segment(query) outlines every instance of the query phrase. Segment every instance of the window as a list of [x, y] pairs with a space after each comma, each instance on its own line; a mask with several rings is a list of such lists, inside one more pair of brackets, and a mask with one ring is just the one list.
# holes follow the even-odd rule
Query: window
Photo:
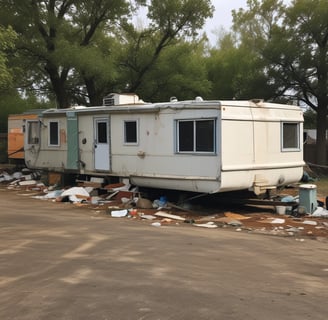
[[198, 152], [215, 153], [215, 120], [211, 119], [205, 120], [177, 120], [177, 152]]
[[138, 142], [138, 134], [137, 125], [137, 121], [125, 121], [124, 124], [124, 143], [129, 144], [137, 144]]
[[37, 121], [28, 121], [27, 124], [27, 143], [30, 144], [38, 144], [39, 142], [39, 122]]
[[49, 142], [49, 146], [59, 146], [59, 123], [56, 121], [50, 121], [48, 126]]
[[107, 144], [107, 137], [108, 139], [107, 130], [107, 122], [99, 121], [97, 123], [97, 143], [103, 143]]
[[282, 123], [282, 150], [285, 151], [295, 150], [299, 150], [300, 146], [299, 124], [300, 123]]

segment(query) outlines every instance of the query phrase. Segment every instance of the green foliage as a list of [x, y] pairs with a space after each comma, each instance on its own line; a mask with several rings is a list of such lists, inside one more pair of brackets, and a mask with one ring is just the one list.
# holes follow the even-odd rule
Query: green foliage
[[12, 83], [12, 71], [8, 66], [7, 61], [8, 63], [8, 60], [7, 55], [8, 57], [7, 51], [13, 49], [16, 38], [16, 34], [11, 27], [5, 28], [0, 26], [0, 92], [4, 90], [9, 88]]
[[0, 132], [3, 133], [7, 132], [8, 122], [8, 114], [19, 114], [32, 109], [44, 109], [54, 107], [54, 105], [50, 102], [38, 101], [35, 96], [30, 96], [23, 98], [18, 94], [16, 90], [11, 89], [4, 93], [0, 95]]
[[241, 43], [247, 46], [248, 50], [254, 52], [263, 63], [263, 71], [267, 78], [267, 82], [275, 88], [275, 97], [287, 96], [289, 95], [306, 104], [316, 111], [318, 136], [317, 143], [317, 163], [326, 165], [326, 149], [325, 132], [327, 128], [328, 100], [328, 8], [326, 0], [295, 0], [288, 6], [277, 0], [248, 0], [248, 10], [240, 10], [234, 13], [234, 29], [239, 35]]
[[207, 72], [206, 65], [200, 62], [202, 58], [203, 48], [202, 41], [193, 44], [185, 42], [180, 42], [166, 49], [159, 58], [154, 66], [145, 76], [141, 86], [137, 90], [138, 95], [147, 101], [168, 101], [172, 96], [176, 96], [179, 100], [190, 99], [199, 96], [207, 97], [210, 91], [211, 84], [207, 79]]
[[[113, 89], [117, 91], [136, 91], [145, 86], [145, 80], [156, 64], [164, 49], [175, 44], [176, 40], [193, 39], [197, 38], [197, 33], [205, 23], [205, 19], [212, 16], [213, 8], [210, 0], [154, 0], [150, 2], [143, 0], [130, 1], [124, 0], [101, 0], [93, 1], [85, 0], [51, 1], [0, 0], [1, 11], [0, 20], [3, 25], [12, 25], [18, 36], [18, 59], [11, 59], [12, 63], [26, 71], [17, 75], [16, 82], [20, 87], [28, 87], [38, 91], [41, 95], [55, 96], [59, 107], [66, 107], [73, 103], [89, 103], [93, 105], [100, 103], [104, 95]], [[129, 20], [130, 16], [138, 6], [146, 6], [150, 23], [145, 30], [136, 31]], [[128, 83], [124, 83], [121, 79], [129, 79]]]
[[179, 34], [193, 37], [198, 35], [198, 31], [203, 27], [206, 19], [212, 16], [214, 8], [209, 0], [152, 0], [149, 7], [148, 16], [151, 22], [150, 25], [151, 29], [155, 30], [159, 30], [171, 37], [174, 37]]
[[0, 0], [1, 9], [0, 20], [3, 25], [12, 25], [18, 36], [18, 53], [25, 66], [29, 65], [29, 70], [22, 86], [29, 82], [44, 94], [51, 92], [56, 96], [59, 107], [67, 107], [76, 100], [76, 96], [82, 92], [80, 87], [72, 87], [83, 82], [90, 83], [92, 79], [100, 75], [108, 61], [104, 57], [103, 45], [99, 42], [105, 36], [112, 33], [117, 23], [125, 21], [129, 13], [129, 0], [115, 0], [111, 1], [105, 0], [90, 1], [84, 0], [60, 1], [22, 1]]

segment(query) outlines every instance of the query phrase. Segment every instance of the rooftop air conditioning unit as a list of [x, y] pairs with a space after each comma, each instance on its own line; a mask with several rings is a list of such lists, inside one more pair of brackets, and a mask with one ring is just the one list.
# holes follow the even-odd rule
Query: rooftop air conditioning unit
[[103, 105], [106, 106], [124, 105], [129, 104], [136, 104], [141, 102], [136, 94], [125, 94], [111, 93], [103, 98]]

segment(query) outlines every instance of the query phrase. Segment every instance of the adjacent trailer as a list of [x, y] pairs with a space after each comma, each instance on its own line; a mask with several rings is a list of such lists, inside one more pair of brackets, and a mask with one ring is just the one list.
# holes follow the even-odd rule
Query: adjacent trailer
[[37, 110], [31, 110], [27, 112], [20, 114], [10, 114], [8, 117], [8, 159], [15, 161], [23, 161], [25, 156], [24, 153], [24, 137], [26, 125], [27, 120], [38, 120], [38, 114], [44, 110], [39, 109]]
[[138, 101], [130, 104], [94, 107], [78, 107], [67, 109], [53, 109], [42, 112], [38, 120], [28, 120], [25, 143], [25, 160], [28, 167], [34, 169], [44, 169], [57, 172], [130, 178], [131, 183], [139, 186], [209, 193], [248, 189], [260, 194], [271, 188], [296, 182], [301, 179], [303, 172], [303, 112], [298, 106], [267, 103], [260, 100], [244, 101], [204, 101], [199, 97], [194, 100], [149, 104]]

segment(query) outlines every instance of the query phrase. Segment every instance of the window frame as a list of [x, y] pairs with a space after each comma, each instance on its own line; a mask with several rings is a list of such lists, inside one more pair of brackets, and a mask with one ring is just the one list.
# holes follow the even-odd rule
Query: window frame
[[[139, 145], [139, 119], [127, 119], [123, 121], [123, 144], [129, 146], [134, 146]], [[127, 124], [130, 123], [135, 123], [135, 141], [127, 141]]]
[[[210, 118], [196, 118], [176, 119], [175, 122], [175, 152], [178, 154], [186, 154], [209, 155], [216, 155], [217, 153], [217, 118], [213, 117], [208, 117]], [[212, 150], [210, 151], [198, 151], [197, 148], [197, 124], [198, 122], [202, 122], [204, 121], [211, 121], [212, 123], [213, 137], [212, 146]], [[184, 150], [180, 150], [180, 128], [179, 124], [183, 122], [192, 122], [193, 126], [193, 139], [192, 143], [193, 147], [191, 151]]]
[[[48, 123], [47, 128], [48, 126], [48, 147], [59, 147], [60, 145], [60, 122], [57, 120], [50, 120]], [[57, 144], [51, 143], [51, 136], [52, 132], [51, 129], [51, 125], [52, 123], [56, 123], [57, 125]]]
[[[300, 123], [299, 122], [289, 121], [282, 121], [281, 124], [281, 151], [283, 152], [287, 152], [300, 151], [301, 147], [300, 127]], [[287, 142], [286, 140], [285, 133], [285, 125], [293, 125], [295, 126], [294, 133], [296, 133], [296, 138], [295, 136], [292, 138], [296, 140], [296, 142], [295, 146], [290, 146], [292, 147], [285, 146]]]
[[[29, 145], [39, 145], [40, 143], [40, 121], [38, 120], [27, 120], [26, 123], [26, 144]], [[37, 133], [37, 136], [33, 138], [38, 140], [36, 142], [33, 142], [32, 136], [30, 139], [30, 130], [32, 122], [34, 124], [36, 124], [36, 128], [35, 129]]]

